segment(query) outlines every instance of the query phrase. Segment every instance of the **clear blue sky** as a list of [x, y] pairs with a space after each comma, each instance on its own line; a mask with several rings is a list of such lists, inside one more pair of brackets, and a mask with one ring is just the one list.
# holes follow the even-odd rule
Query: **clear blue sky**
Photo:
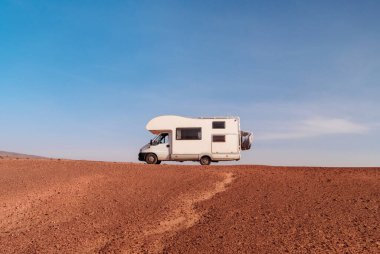
[[0, 150], [67, 158], [124, 161], [136, 161], [138, 149], [152, 137], [145, 129], [145, 123], [156, 115], [171, 114], [190, 116], [236, 115], [241, 117], [242, 128], [253, 131], [256, 138], [253, 150], [243, 153], [241, 163], [253, 163], [283, 165], [315, 165], [380, 166], [380, 1], [126, 1], [45, 1], [5, 0], [0, 2]]

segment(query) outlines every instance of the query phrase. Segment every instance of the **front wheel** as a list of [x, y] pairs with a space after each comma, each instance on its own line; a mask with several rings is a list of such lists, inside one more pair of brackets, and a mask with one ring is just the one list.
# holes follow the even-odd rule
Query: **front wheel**
[[200, 163], [202, 165], [210, 165], [211, 161], [211, 158], [208, 156], [203, 156], [202, 158], [201, 156]]
[[158, 160], [157, 156], [155, 154], [151, 153], [150, 153], [146, 155], [145, 160], [147, 164], [157, 164]]

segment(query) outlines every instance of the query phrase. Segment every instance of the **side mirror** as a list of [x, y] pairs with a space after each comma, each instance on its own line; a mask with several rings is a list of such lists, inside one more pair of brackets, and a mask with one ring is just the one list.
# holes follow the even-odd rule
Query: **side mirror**
[[150, 141], [150, 145], [154, 144], [153, 143], [152, 138]]

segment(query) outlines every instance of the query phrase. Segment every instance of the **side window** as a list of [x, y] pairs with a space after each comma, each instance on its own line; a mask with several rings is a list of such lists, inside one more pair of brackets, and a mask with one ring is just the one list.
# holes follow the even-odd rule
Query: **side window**
[[156, 145], [166, 143], [170, 140], [169, 139], [168, 133], [161, 133], [161, 134], [157, 136], [153, 139], [151, 141], [151, 145]]
[[161, 134], [162, 137], [160, 143], [164, 144], [167, 143], [168, 143], [168, 134], [164, 133], [166, 134]]
[[225, 121], [213, 121], [212, 124], [212, 128], [215, 129], [225, 129]]
[[212, 141], [215, 142], [225, 142], [225, 135], [213, 135], [212, 137]]
[[176, 131], [176, 139], [179, 140], [201, 140], [202, 138], [201, 128], [177, 128]]

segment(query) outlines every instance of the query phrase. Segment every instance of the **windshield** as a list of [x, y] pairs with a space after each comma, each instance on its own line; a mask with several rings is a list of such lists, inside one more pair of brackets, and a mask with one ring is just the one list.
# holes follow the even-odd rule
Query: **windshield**
[[161, 144], [168, 143], [168, 133], [161, 133], [152, 140], [152, 145], [156, 145]]

